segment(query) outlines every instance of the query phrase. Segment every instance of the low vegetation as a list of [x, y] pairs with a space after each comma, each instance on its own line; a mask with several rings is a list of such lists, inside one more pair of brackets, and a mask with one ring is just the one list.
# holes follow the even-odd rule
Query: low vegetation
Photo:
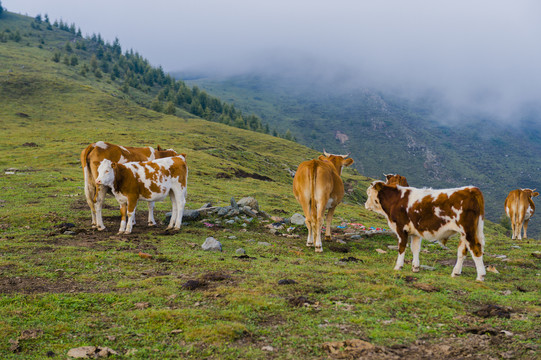
[[[144, 107], [118, 90], [116, 83], [84, 76], [72, 67], [51, 59], [56, 49], [30, 42], [0, 42], [0, 237], [0, 354], [3, 359], [67, 358], [68, 350], [84, 346], [107, 347], [116, 353], [113, 358], [154, 359], [177, 358], [251, 359], [354, 358], [463, 358], [533, 358], [540, 350], [541, 321], [539, 240], [511, 241], [504, 227], [486, 223], [486, 265], [492, 267], [484, 283], [475, 282], [475, 268], [466, 261], [462, 278], [449, 277], [456, 258], [456, 239], [451, 239], [447, 248], [425, 242], [420, 263], [429, 266], [414, 274], [407, 266], [401, 273], [392, 270], [396, 257], [396, 237], [386, 234], [367, 236], [353, 224], [385, 228], [384, 219], [364, 209], [365, 189], [372, 180], [349, 168], [344, 171], [347, 194], [335, 215], [334, 241], [324, 243], [322, 255], [305, 246], [305, 226], [270, 226], [275, 220], [261, 218], [217, 225], [213, 217], [185, 223], [179, 232], [164, 232], [163, 220], [171, 203], [158, 203], [155, 216], [163, 223], [152, 229], [145, 226], [146, 206], [141, 204], [132, 235], [116, 236], [120, 218], [115, 199], [108, 196], [104, 212], [106, 232], [90, 229], [90, 212], [84, 198], [79, 152], [91, 142], [102, 140], [134, 146], [158, 145], [186, 153], [189, 168], [187, 209], [196, 209], [208, 203], [222, 207], [234, 199], [252, 195], [270, 216], [287, 218], [301, 210], [292, 195], [290, 173], [301, 161], [316, 157], [319, 153], [290, 141], [205, 120], [186, 114], [169, 115]], [[222, 243], [223, 252], [204, 252], [200, 246], [210, 235]], [[10, 27], [24, 38], [28, 28], [17, 22]], [[243, 247], [245, 255], [235, 253]]]

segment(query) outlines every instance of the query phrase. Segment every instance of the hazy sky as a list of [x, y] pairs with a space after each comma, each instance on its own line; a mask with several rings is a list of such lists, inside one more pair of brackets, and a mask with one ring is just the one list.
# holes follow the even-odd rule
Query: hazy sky
[[314, 71], [316, 76], [331, 77], [339, 70], [348, 72], [346, 78], [364, 85], [402, 88], [415, 93], [425, 89], [441, 92], [450, 102], [510, 116], [525, 103], [541, 103], [541, 1], [513, 0], [301, 0], [155, 0], [151, 1], [123, 0], [0, 0], [6, 10], [31, 15], [48, 14], [50, 18], [76, 24], [84, 34], [100, 33], [103, 38], [111, 42], [118, 36], [123, 49], [135, 49], [154, 65], [162, 65], [166, 71], [197, 70], [237, 73], [292, 63], [290, 70]]

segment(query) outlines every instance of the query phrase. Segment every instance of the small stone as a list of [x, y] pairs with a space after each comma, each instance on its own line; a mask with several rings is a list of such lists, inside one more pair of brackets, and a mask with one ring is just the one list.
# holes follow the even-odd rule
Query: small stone
[[239, 207], [234, 198], [235, 197], [231, 197], [230, 202], [232, 208], [238, 211], [239, 209]]
[[237, 254], [242, 255], [246, 254], [246, 252], [243, 248], [239, 248], [234, 252]]
[[350, 237], [350, 239], [355, 240], [361, 239], [361, 235], [357, 234], [353, 235]]
[[296, 213], [292, 215], [290, 219], [291, 224], [298, 225], [304, 225], [305, 223], [305, 217], [302, 215], [298, 213]]
[[222, 251], [222, 246], [220, 242], [219, 241], [212, 237], [208, 237], [202, 245], [201, 245], [203, 250], [208, 251]]
[[230, 225], [235, 223], [235, 220], [231, 219], [226, 221], [225, 222], [225, 223]]
[[271, 246], [271, 244], [267, 242], [259, 242], [256, 244], [263, 246]]
[[185, 209], [183, 213], [182, 221], [193, 221], [197, 220], [200, 216], [200, 212], [196, 210], [189, 210]]
[[229, 236], [228, 239], [232, 240], [237, 239], [237, 237], [233, 235], [231, 236]]
[[347, 244], [346, 241], [339, 239], [337, 239], [336, 242], [342, 244]]
[[264, 346], [260, 349], [263, 351], [273, 352], [274, 350], [275, 349], [271, 346]]
[[435, 269], [435, 267], [433, 267], [425, 265], [420, 265], [420, 268], [424, 270], [434, 271]]

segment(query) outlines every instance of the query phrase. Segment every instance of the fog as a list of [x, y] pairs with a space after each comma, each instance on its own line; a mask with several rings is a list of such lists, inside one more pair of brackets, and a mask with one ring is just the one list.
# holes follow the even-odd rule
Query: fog
[[224, 75], [242, 74], [255, 71], [273, 74], [283, 73], [309, 79], [336, 80], [336, 85], [398, 91], [407, 96], [415, 97], [421, 94], [438, 94], [450, 108], [489, 113], [503, 120], [514, 121], [518, 113], [527, 106], [541, 105], [541, 20], [541, 3], [537, 1], [513, 0], [442, 1], [388, 0], [375, 1], [317, 0], [280, 0], [268, 1], [238, 0], [187, 0], [173, 1], [157, 0], [146, 2], [122, 0], [111, 1], [39, 0], [1, 0], [2, 5], [9, 11], [30, 15], [48, 14], [49, 18], [75, 24], [86, 34], [100, 33], [105, 40], [112, 42], [117, 36], [123, 48], [136, 50], [154, 65], [160, 65], [167, 71], [200, 72]]

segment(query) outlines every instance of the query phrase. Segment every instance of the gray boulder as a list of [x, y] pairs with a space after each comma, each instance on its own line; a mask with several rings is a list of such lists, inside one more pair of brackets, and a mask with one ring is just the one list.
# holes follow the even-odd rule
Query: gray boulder
[[298, 225], [304, 225], [305, 223], [305, 217], [302, 215], [298, 213], [295, 213], [290, 219], [291, 224]]
[[259, 211], [259, 207], [258, 202], [254, 197], [244, 197], [237, 202], [238, 206], [241, 207], [243, 206], [248, 207], [254, 210]]
[[197, 220], [200, 216], [200, 212], [197, 210], [189, 210], [185, 209], [183, 214], [182, 221], [193, 221]]
[[212, 237], [208, 237], [202, 245], [202, 249], [206, 251], [222, 251], [222, 246], [220, 242], [219, 241]]

